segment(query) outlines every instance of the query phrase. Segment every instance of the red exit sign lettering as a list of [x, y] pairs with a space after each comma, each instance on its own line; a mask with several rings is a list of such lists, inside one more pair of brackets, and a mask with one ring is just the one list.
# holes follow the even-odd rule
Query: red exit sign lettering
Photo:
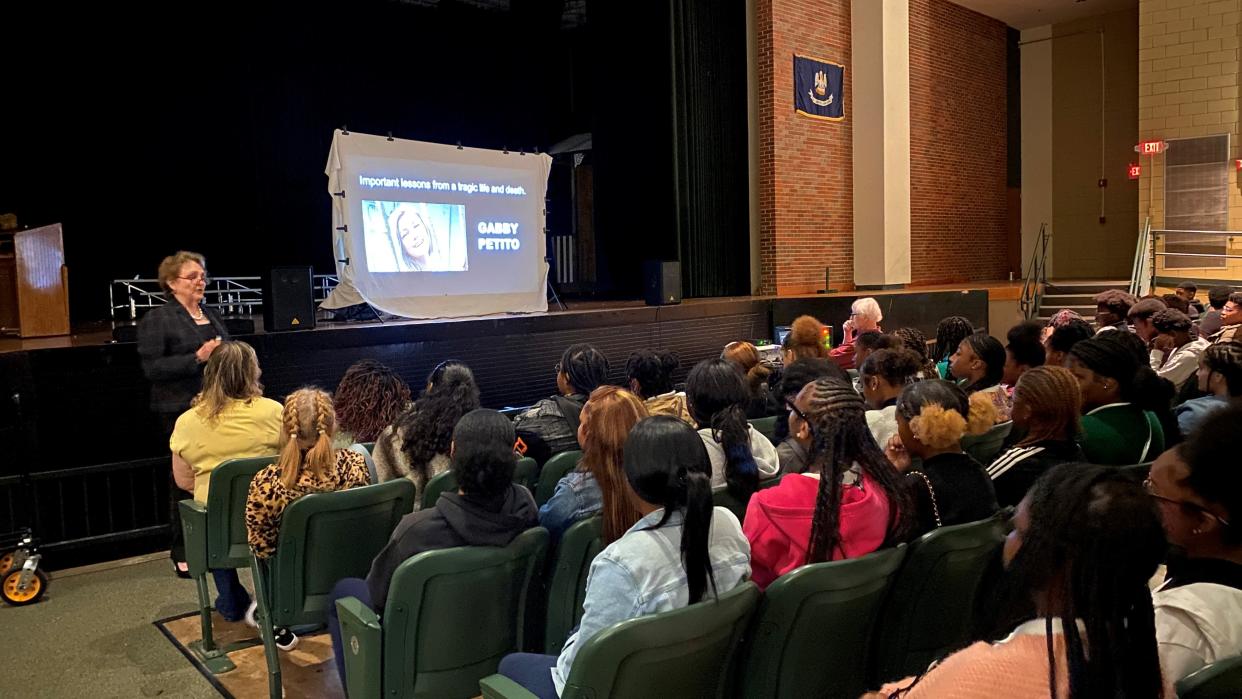
[[1155, 140], [1151, 141], [1143, 141], [1136, 145], [1135, 151], [1142, 155], [1150, 155], [1161, 154], [1167, 150], [1167, 142], [1163, 140]]
[[1138, 164], [1130, 164], [1128, 167], [1128, 175], [1129, 179], [1134, 180], [1141, 178], [1141, 166]]

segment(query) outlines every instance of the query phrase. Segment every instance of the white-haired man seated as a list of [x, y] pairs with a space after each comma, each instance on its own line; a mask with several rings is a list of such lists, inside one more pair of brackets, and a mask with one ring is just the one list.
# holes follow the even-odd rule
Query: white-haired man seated
[[844, 369], [854, 369], [855, 338], [862, 333], [873, 332], [882, 332], [879, 324], [884, 319], [879, 305], [873, 297], [865, 297], [855, 300], [852, 305], [850, 317], [843, 325], [843, 341], [839, 346], [832, 349], [830, 353], [830, 359]]

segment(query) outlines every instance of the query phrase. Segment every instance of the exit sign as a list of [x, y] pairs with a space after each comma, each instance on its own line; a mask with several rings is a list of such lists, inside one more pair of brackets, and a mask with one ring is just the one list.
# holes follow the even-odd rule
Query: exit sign
[[1141, 178], [1141, 165], [1133, 163], [1128, 166], [1128, 175], [1129, 179], [1134, 180]]
[[1167, 142], [1163, 140], [1154, 140], [1150, 141], [1142, 141], [1135, 146], [1135, 152], [1144, 155], [1152, 155], [1164, 153], [1167, 149]]

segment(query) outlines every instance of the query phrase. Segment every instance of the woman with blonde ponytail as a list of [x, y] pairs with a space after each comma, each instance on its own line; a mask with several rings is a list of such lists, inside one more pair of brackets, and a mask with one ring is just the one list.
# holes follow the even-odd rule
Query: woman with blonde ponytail
[[[946, 526], [985, 519], [999, 510], [992, 482], [983, 466], [961, 450], [960, 441], [965, 434], [982, 434], [995, 423], [996, 409], [988, 397], [979, 393], [967, 397], [961, 388], [945, 380], [927, 380], [905, 386], [896, 406], [898, 433], [887, 445], [886, 455], [905, 476], [913, 500], [916, 535]], [[918, 468], [912, 468], [913, 457], [922, 460]]]

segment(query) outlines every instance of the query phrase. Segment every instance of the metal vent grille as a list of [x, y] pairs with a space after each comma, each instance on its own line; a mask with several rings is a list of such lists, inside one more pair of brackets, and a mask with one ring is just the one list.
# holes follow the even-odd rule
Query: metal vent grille
[[[1228, 220], [1229, 134], [1170, 140], [1166, 156], [1165, 179], [1165, 227], [1172, 231], [1221, 231], [1226, 229]], [[1219, 236], [1186, 233], [1167, 236], [1166, 252], [1188, 254], [1225, 254], [1226, 240]], [[1163, 258], [1165, 268], [1223, 268], [1226, 262], [1224, 258], [1167, 256]]]

